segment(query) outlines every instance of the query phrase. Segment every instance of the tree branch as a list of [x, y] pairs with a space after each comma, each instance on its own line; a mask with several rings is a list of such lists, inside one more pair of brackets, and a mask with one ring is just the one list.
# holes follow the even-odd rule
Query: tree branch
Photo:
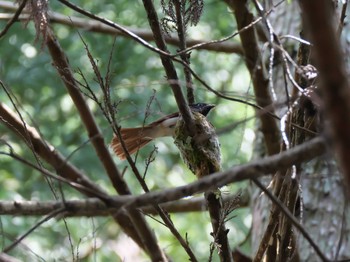
[[323, 138], [318, 137], [279, 154], [267, 157], [263, 159], [257, 160], [245, 165], [236, 166], [226, 171], [217, 173], [201, 178], [201, 179], [187, 185], [169, 189], [147, 193], [137, 196], [119, 196], [111, 197], [107, 204], [109, 207], [118, 208], [122, 207], [127, 208], [134, 208], [173, 201], [211, 189], [223, 186], [232, 183], [271, 174], [280, 169], [285, 169], [294, 164], [299, 164], [308, 161], [325, 153], [326, 149], [325, 143]]
[[[37, 130], [26, 123], [21, 121], [12, 110], [2, 103], [0, 103], [0, 120], [15, 134], [21, 139], [28, 144], [28, 147], [35, 151], [33, 152], [42, 158], [45, 161], [53, 167], [59, 175], [67, 179], [83, 186], [83, 190], [79, 190], [83, 193], [88, 196], [96, 197], [98, 195], [109, 196], [105, 192], [94, 183], [84, 174], [74, 166], [51, 145], [46, 141], [41, 138]], [[116, 220], [131, 238], [142, 247], [142, 243], [135, 229], [130, 222], [128, 215], [124, 212], [119, 212], [120, 214], [113, 216]], [[90, 190], [85, 190], [84, 188], [88, 188]], [[96, 194], [90, 193], [95, 192]]]
[[[105, 202], [97, 198], [89, 198], [85, 200], [75, 200], [55, 201], [0, 201], [0, 215], [31, 216], [40, 216], [47, 215], [57, 209], [64, 209], [62, 216], [65, 217], [89, 217], [108, 216], [118, 210], [112, 207], [108, 207]], [[167, 212], [174, 213], [202, 212], [207, 210], [206, 200], [202, 197], [196, 197], [191, 199], [187, 199], [170, 202], [159, 205]], [[248, 207], [248, 196], [242, 198], [240, 194], [238, 195], [231, 195], [223, 198], [223, 204], [229, 203], [236, 200], [239, 207]], [[150, 206], [141, 207], [142, 212], [147, 214], [156, 215], [158, 214], [154, 207]]]
[[345, 182], [345, 186], [348, 196], [350, 196], [350, 123], [350, 88], [347, 74], [344, 63], [344, 55], [341, 48], [333, 20], [331, 1], [321, 0], [309, 0], [307, 1], [299, 1], [301, 7], [303, 11], [303, 15], [310, 29], [310, 33], [315, 53], [315, 58], [320, 75], [321, 80], [320, 85], [322, 89], [322, 96], [324, 103], [324, 111], [329, 123], [327, 127], [331, 134], [334, 144], [334, 148], [340, 163], [341, 168], [343, 172]]
[[[82, 29], [86, 31], [117, 36], [127, 37], [132, 39], [132, 37], [124, 32], [98, 21], [90, 19], [86, 19], [74, 16], [68, 16], [55, 12], [49, 11], [48, 16], [51, 23], [56, 23]], [[241, 45], [237, 43], [217, 41], [217, 40], [208, 41], [191, 39], [187, 39], [186, 43], [189, 48], [193, 47], [198, 50], [203, 50], [226, 53], [235, 53], [241, 55], [244, 53]], [[155, 41], [151, 30], [139, 28], [134, 28], [123, 26], [123, 28], [146, 41]], [[164, 35], [165, 42], [171, 45], [178, 46], [180, 42], [176, 34]], [[8, 10], [15, 10], [19, 7], [11, 2], [5, 1], [0, 1], [0, 8]], [[13, 21], [27, 21], [30, 17], [25, 11]], [[0, 16], [0, 20], [9, 20], [14, 19], [14, 15], [1, 13]]]
[[5, 253], [0, 253], [0, 261], [7, 262], [20, 262], [20, 260]]
[[[244, 165], [236, 166], [222, 172], [215, 173], [200, 179], [187, 185], [144, 194], [137, 196], [132, 196], [128, 197], [128, 204], [123, 207], [125, 208], [134, 208], [157, 203], [163, 203], [176, 200], [184, 197], [189, 196], [232, 183], [271, 174], [281, 169], [285, 169], [295, 164], [299, 164], [308, 161], [324, 154], [326, 150], [325, 142], [323, 138], [317, 137], [301, 145], [299, 145], [291, 149], [272, 156], [266, 157], [262, 159], [256, 160]], [[123, 201], [121, 197], [114, 198], [119, 201]]]
[[[321, 260], [325, 262], [329, 261], [323, 253], [317, 244], [316, 244], [308, 233], [298, 221], [296, 217], [291, 212], [284, 204], [284, 203], [279, 200], [276, 196], [267, 189], [265, 187], [259, 180], [254, 178], [253, 180], [256, 185], [266, 194], [267, 194], [270, 199], [275, 205], [276, 206], [278, 206], [278, 212], [282, 212], [285, 216], [286, 215], [289, 220], [309, 242], [310, 244], [321, 259]], [[262, 261], [260, 260], [255, 260], [258, 261]]]
[[9, 20], [5, 27], [0, 33], [0, 39], [5, 35], [10, 28], [19, 17], [25, 6], [27, 2], [27, 0], [23, 0], [21, 4], [18, 7], [15, 13]]
[[[186, 8], [186, 2], [177, 0], [178, 1], [174, 1], [175, 10], [176, 16], [177, 31], [179, 42], [179, 50], [180, 52], [186, 50], [187, 46], [186, 31], [187, 26], [185, 21], [184, 20], [184, 16]], [[185, 80], [187, 91], [187, 100], [189, 104], [194, 104], [195, 102], [193, 83], [191, 74], [187, 67], [182, 68], [184, 69]], [[181, 59], [185, 64], [189, 65], [190, 63], [190, 53], [186, 53], [180, 54]]]
[[[90, 110], [81, 93], [72, 74], [68, 60], [60, 46], [52, 31], [49, 30], [47, 36], [46, 43], [52, 57], [53, 63], [62, 79], [80, 115], [80, 117], [85, 126], [92, 144], [112, 183], [117, 192], [123, 195], [130, 194], [130, 190], [122, 177], [113, 160], [111, 155], [108, 150], [103, 138]], [[137, 229], [143, 245], [154, 261], [162, 261], [166, 260], [163, 253], [158, 245], [153, 231], [149, 228], [143, 215], [136, 210], [131, 210], [129, 215], [134, 224]]]
[[[195, 134], [196, 127], [195, 127], [192, 115], [189, 107], [185, 100], [184, 96], [182, 92], [177, 73], [171, 58], [168, 56], [161, 55], [160, 57], [168, 79], [170, 85], [172, 90], [180, 112], [182, 116], [191, 137]], [[149, 23], [152, 30], [157, 47], [161, 50], [168, 54], [169, 54], [160, 25], [156, 11], [152, 1], [147, 0], [143, 0], [144, 7], [147, 13]]]
[[[251, 76], [257, 103], [260, 107], [265, 108], [272, 104], [272, 99], [269, 90], [269, 81], [264, 72], [264, 66], [258, 44], [258, 40], [254, 28], [250, 28], [250, 29], [240, 33], [241, 40], [244, 51], [246, 64]], [[280, 132], [277, 124], [275, 120], [267, 114], [261, 114], [260, 116], [262, 132], [263, 133], [268, 154], [270, 155], [278, 153], [280, 149]], [[247, 8], [247, 1], [235, 0], [225, 0], [233, 11], [237, 22], [238, 30], [239, 30], [254, 22], [254, 18]], [[273, 109], [270, 107], [269, 113], [274, 114]]]
[[[56, 171], [60, 175], [70, 181], [78, 183], [91, 190], [100, 194], [108, 195], [84, 174], [74, 166], [62, 155], [51, 145], [46, 141], [41, 138], [37, 130], [26, 123], [23, 123], [19, 117], [8, 107], [4, 104], [0, 102], [0, 120], [15, 134], [21, 139], [28, 144], [29, 147], [35, 151], [34, 153], [41, 157], [45, 161], [51, 165]], [[82, 192], [88, 196], [94, 196], [96, 195], [89, 194], [85, 191]]]
[[2, 252], [6, 252], [5, 253], [10, 251], [15, 247], [25, 238], [36, 229], [46, 222], [55, 217], [63, 211], [62, 209], [58, 209], [50, 213], [45, 217], [43, 218], [33, 226], [25, 233], [19, 237], [9, 245], [3, 248], [2, 251]]

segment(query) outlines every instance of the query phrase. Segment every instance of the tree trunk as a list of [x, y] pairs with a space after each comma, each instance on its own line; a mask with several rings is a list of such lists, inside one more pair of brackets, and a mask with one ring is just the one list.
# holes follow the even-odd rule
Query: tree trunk
[[[350, 259], [350, 245], [348, 237], [350, 228], [349, 223], [349, 210], [346, 206], [346, 201], [343, 192], [343, 179], [333, 158], [329, 154], [323, 157], [297, 167], [297, 179], [287, 180], [287, 172], [280, 183], [289, 183], [288, 190], [291, 198], [285, 203], [298, 219], [304, 228], [311, 236], [326, 257], [331, 260], [344, 259]], [[266, 261], [285, 261], [289, 256], [289, 261], [321, 261], [318, 256], [305, 238], [293, 227], [286, 225], [289, 219], [279, 214], [278, 220], [272, 229], [270, 223], [268, 229], [273, 232], [268, 240], [265, 256]], [[296, 1], [292, 1], [290, 4], [284, 3], [274, 9], [268, 18], [277, 36], [286, 35], [291, 35], [299, 37], [302, 32], [300, 10]], [[271, 219], [273, 209], [269, 198], [259, 190], [252, 186], [252, 213], [253, 219], [252, 240], [253, 254], [256, 254], [266, 230], [267, 225]], [[309, 129], [313, 127], [308, 123], [323, 119], [318, 115], [310, 115], [309, 107], [310, 103], [300, 99], [297, 107], [291, 109], [290, 117], [292, 122]], [[286, 101], [284, 71], [282, 66], [277, 66], [280, 57], [275, 53], [276, 58], [274, 72], [273, 85], [278, 102]], [[287, 133], [292, 146], [308, 139], [308, 135], [293, 127]], [[297, 55], [299, 43], [295, 41], [283, 42], [284, 47], [295, 61], [301, 57], [292, 57]], [[256, 143], [257, 158], [264, 154], [264, 149], [262, 138], [258, 136]], [[286, 113], [287, 108], [283, 107], [276, 110], [281, 118]], [[268, 186], [272, 178], [264, 178], [261, 182]], [[321, 122], [315, 130], [322, 134]], [[286, 245], [283, 249], [283, 238], [288, 236]], [[298, 64], [304, 66], [311, 62], [307, 60]], [[295, 248], [294, 254], [287, 254], [288, 250]], [[276, 189], [276, 175], [272, 187]], [[292, 86], [287, 87], [293, 94]], [[295, 203], [291, 203], [291, 199], [295, 198]]]

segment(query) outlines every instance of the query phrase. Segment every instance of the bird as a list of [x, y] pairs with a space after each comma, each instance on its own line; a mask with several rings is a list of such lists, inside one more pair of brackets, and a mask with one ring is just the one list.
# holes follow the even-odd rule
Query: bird
[[[121, 128], [120, 131], [121, 137], [129, 154], [133, 154], [150, 142], [155, 139], [161, 137], [169, 136], [173, 136], [174, 132], [175, 126], [180, 117], [181, 116], [179, 112], [176, 112], [165, 116], [145, 126], [133, 128]], [[110, 145], [116, 155], [122, 160], [126, 159], [126, 155], [123, 148], [118, 136], [114, 135]], [[192, 112], [197, 112], [205, 116], [216, 106], [212, 104], [202, 103], [196, 103], [189, 106]]]

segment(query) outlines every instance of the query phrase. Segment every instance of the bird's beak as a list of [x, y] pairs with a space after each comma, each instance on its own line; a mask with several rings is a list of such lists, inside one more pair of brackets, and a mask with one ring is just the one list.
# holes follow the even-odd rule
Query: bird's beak
[[213, 104], [207, 104], [203, 109], [202, 114], [206, 116], [207, 116], [208, 113], [214, 108], [215, 108], [215, 105]]

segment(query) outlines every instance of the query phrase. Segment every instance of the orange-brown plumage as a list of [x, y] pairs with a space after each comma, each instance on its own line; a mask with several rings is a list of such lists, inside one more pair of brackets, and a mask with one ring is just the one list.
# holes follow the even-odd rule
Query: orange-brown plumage
[[[148, 137], [147, 134], [151, 128], [152, 127], [141, 127], [139, 128], [124, 128], [120, 129], [121, 136], [124, 142], [126, 148], [130, 155], [134, 153], [151, 141], [152, 141], [152, 138]], [[126, 158], [126, 156], [121, 143], [118, 137], [115, 135], [112, 140], [111, 145], [112, 148], [116, 155], [122, 160]]]
[[[160, 137], [168, 136], [172, 136], [174, 132], [174, 128], [179, 117], [179, 113], [177, 112], [166, 116], [153, 122], [147, 126], [134, 128], [121, 128], [120, 131], [121, 137], [124, 142], [126, 149], [130, 155], [134, 153], [154, 139]], [[123, 147], [118, 137], [115, 134], [111, 142], [111, 146], [116, 155], [122, 160], [126, 158], [126, 156]], [[191, 106], [192, 110], [200, 113], [206, 116], [210, 110], [215, 106], [203, 103], [199, 103]]]
[[[143, 127], [131, 128], [121, 128], [120, 131], [121, 135], [126, 147], [127, 151], [131, 154], [135, 153], [141, 148], [157, 137], [172, 136], [173, 132], [173, 128], [177, 122], [178, 113], [175, 113], [164, 117], [148, 125]], [[117, 156], [122, 160], [126, 158], [126, 155], [124, 151], [121, 143], [118, 137], [115, 134], [112, 140], [111, 146]]]

